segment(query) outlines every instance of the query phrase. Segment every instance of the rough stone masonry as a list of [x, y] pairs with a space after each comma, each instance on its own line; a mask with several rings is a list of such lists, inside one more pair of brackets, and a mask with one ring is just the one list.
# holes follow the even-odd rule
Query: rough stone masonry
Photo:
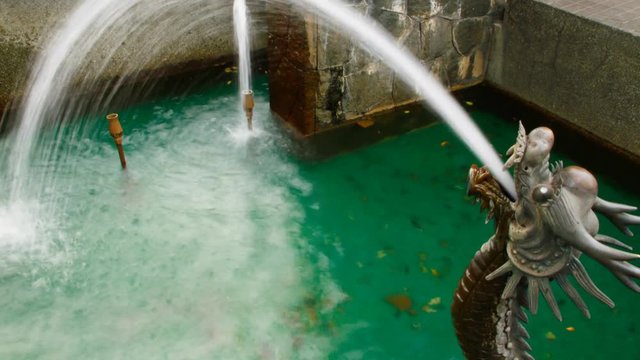
[[[385, 64], [358, 46], [347, 34], [312, 15], [300, 13], [290, 5], [272, 4], [267, 9], [269, 67], [272, 109], [302, 135], [307, 136], [390, 109], [417, 101], [415, 93], [406, 87]], [[495, 0], [351, 0], [350, 6], [376, 19], [398, 39], [399, 43], [414, 54], [447, 86], [453, 90], [477, 84], [484, 80], [492, 32], [493, 20], [498, 7]]]

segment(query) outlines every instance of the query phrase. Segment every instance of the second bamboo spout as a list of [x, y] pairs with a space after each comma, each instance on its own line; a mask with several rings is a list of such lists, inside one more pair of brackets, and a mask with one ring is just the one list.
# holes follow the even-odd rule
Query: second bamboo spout
[[124, 132], [119, 120], [118, 114], [113, 113], [106, 116], [109, 123], [109, 131], [114, 140], [115, 144], [116, 144], [121, 164], [122, 168], [126, 170], [126, 160], [123, 147], [122, 141]]
[[242, 103], [247, 119], [248, 127], [249, 131], [253, 129], [252, 121], [253, 117], [253, 111], [255, 104], [254, 99], [254, 95], [252, 90], [244, 90], [242, 93]]

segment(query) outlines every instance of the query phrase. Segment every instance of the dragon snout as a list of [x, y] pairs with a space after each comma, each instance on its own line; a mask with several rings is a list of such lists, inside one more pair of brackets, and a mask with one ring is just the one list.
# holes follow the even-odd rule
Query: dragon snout
[[472, 164], [469, 170], [467, 181], [467, 185], [466, 194], [468, 196], [478, 196], [480, 195], [478, 186], [484, 181], [486, 180], [489, 174], [486, 168], [479, 168], [476, 164]]

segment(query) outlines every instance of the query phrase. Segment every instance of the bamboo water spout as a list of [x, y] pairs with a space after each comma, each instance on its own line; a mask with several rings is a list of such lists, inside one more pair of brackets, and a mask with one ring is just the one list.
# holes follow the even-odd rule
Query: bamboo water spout
[[242, 100], [243, 110], [245, 111], [247, 119], [248, 127], [249, 131], [253, 129], [252, 121], [253, 117], [253, 110], [255, 105], [253, 91], [251, 90], [244, 90], [242, 93]]
[[115, 143], [118, 150], [121, 165], [123, 169], [126, 169], [126, 159], [122, 143], [123, 135], [123, 129], [120, 123], [119, 118], [117, 113], [113, 113], [106, 116], [109, 123], [109, 131], [114, 140]]

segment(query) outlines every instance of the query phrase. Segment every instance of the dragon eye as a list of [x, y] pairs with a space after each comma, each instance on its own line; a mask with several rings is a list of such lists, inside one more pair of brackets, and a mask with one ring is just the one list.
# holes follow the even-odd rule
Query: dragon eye
[[552, 188], [546, 185], [538, 185], [533, 189], [532, 196], [533, 200], [538, 203], [544, 203], [551, 199], [553, 197], [553, 193]]

